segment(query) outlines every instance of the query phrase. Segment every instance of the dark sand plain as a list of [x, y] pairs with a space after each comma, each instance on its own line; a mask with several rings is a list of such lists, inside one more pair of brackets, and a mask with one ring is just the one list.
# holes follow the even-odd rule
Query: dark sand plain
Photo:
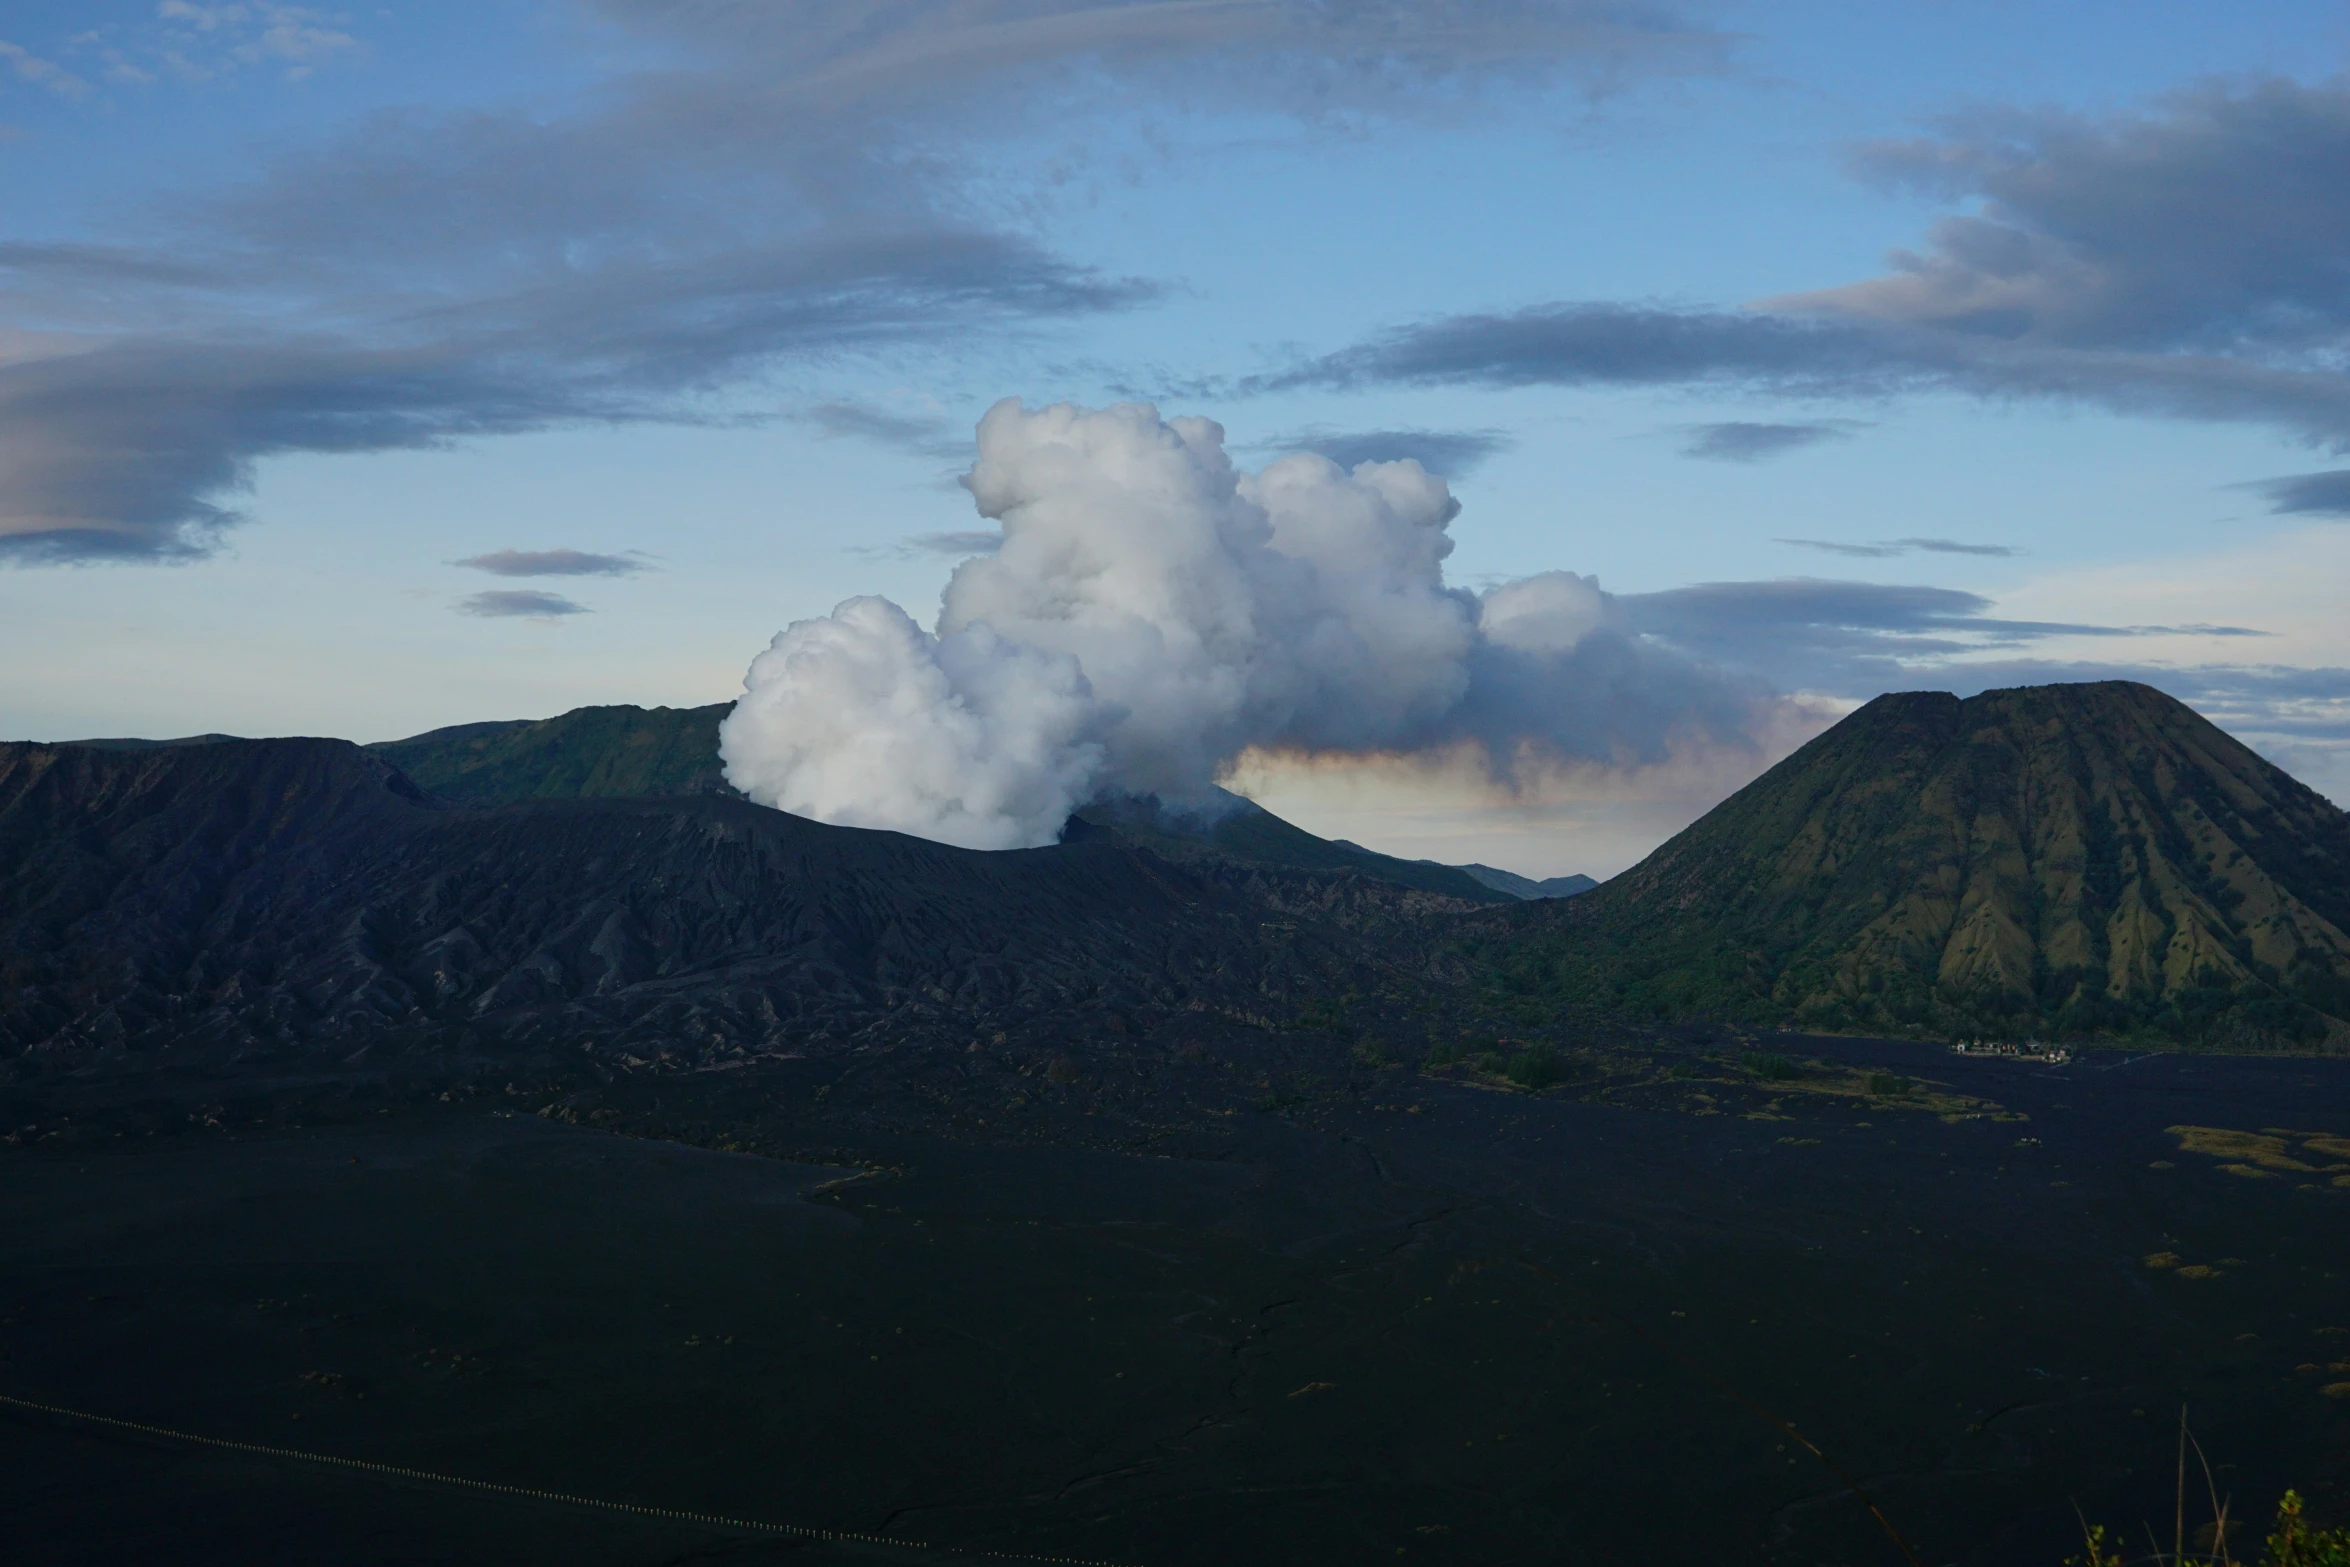
[[[1963, 1059], [1929, 1046], [1768, 1036], [1761, 1046], [1813, 1064], [1796, 1083], [1755, 1081], [1722, 1050], [1592, 1058], [1543, 1096], [1387, 1065], [1233, 1074], [1195, 1043], [1124, 1087], [1106, 1061], [1009, 1081], [809, 1063], [610, 1089], [578, 1126], [534, 1113], [531, 1094], [401, 1095], [204, 1116], [168, 1137], [136, 1124], [0, 1149], [0, 1393], [162, 1427], [598, 1499], [924, 1542], [921, 1548], [804, 1540], [504, 1496], [225, 1450], [0, 1407], [0, 1509], [11, 1563], [646, 1563], [747, 1560], [966, 1562], [1000, 1551], [1165, 1567], [1237, 1563], [1898, 1563], [1906, 1559], [1855, 1492], [1864, 1489], [1925, 1563], [2056, 1563], [2078, 1546], [2074, 1508], [2130, 1530], [2171, 1518], [2173, 1440], [2182, 1401], [2233, 1505], [2260, 1529], [2288, 1483], [2331, 1522], [2350, 1504], [2350, 1400], [2325, 1396], [2350, 1364], [2350, 1192], [2308, 1136], [2350, 1137], [2350, 1061], [2093, 1054], [2064, 1067]], [[2176, 1125], [2281, 1133], [2284, 1167], [2182, 1148]], [[1869, 1097], [1850, 1068], [1914, 1077], [1907, 1093]]]

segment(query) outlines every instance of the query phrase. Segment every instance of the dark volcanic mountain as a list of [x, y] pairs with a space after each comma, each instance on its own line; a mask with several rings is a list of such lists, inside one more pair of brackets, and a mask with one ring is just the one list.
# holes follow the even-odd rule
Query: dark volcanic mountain
[[1575, 897], [1599, 885], [1596, 879], [1580, 873], [1537, 880], [1493, 867], [1475, 863], [1458, 867], [1483, 885], [1522, 900]]
[[1797, 752], [1627, 873], [1575, 901], [1491, 919], [1473, 947], [1487, 976], [1519, 997], [1594, 1000], [1650, 1015], [1702, 1014], [1832, 1029], [2086, 1036], [2151, 1031], [2207, 1044], [2307, 1043], [2350, 1031], [2350, 817], [2176, 701], [2140, 684], [2102, 683], [1994, 691], [1965, 701], [1941, 692], [1882, 696]]
[[0, 1051], [29, 1063], [137, 1065], [156, 1051], [194, 1062], [391, 1050], [598, 1046], [705, 1062], [732, 1054], [831, 1048], [879, 1025], [899, 1040], [1024, 1026], [1045, 1018], [1098, 1027], [1123, 1009], [1287, 1015], [1301, 999], [1344, 988], [1425, 939], [1424, 920], [1470, 906], [1349, 872], [1298, 872], [1201, 854], [1171, 860], [1111, 831], [1043, 850], [979, 854], [895, 834], [825, 826], [734, 799], [572, 800], [475, 809], [439, 802], [388, 762], [339, 740], [269, 740], [136, 750], [0, 744]]
[[[708, 795], [740, 798], [724, 779], [718, 751], [718, 727], [731, 703], [684, 709], [601, 706], [576, 709], [553, 718], [460, 725], [365, 747], [444, 800], [471, 805], [494, 805], [536, 800], [651, 798]], [[1498, 901], [1493, 895], [1540, 896], [1460, 868], [1404, 860], [1313, 836], [1239, 796], [1219, 792], [1222, 810], [1187, 815], [1163, 810], [1156, 800], [1121, 799], [1088, 807], [1078, 817], [1088, 825], [1111, 828], [1169, 858], [1205, 852], [1254, 863], [1312, 870], [1348, 870], [1474, 902]], [[140, 746], [155, 742], [111, 741], [108, 746]]]

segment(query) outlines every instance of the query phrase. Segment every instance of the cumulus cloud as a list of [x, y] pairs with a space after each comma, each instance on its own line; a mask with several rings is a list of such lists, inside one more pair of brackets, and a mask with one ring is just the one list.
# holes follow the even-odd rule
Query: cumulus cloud
[[537, 551], [525, 551], [509, 548], [485, 554], [456, 560], [449, 563], [503, 577], [570, 576], [630, 576], [649, 569], [642, 557], [634, 552], [624, 555], [597, 554], [566, 548]]
[[1474, 745], [1503, 780], [1530, 755], [1616, 761], [1662, 757], [1676, 735], [1705, 733], [1737, 745], [1772, 693], [1648, 642], [1594, 580], [1559, 572], [1475, 595], [1443, 581], [1456, 505], [1445, 483], [1411, 459], [1342, 467], [1315, 453], [1292, 454], [1251, 473], [1231, 463], [1219, 425], [1139, 406], [1029, 408], [1008, 399], [985, 415], [967, 484], [981, 513], [1001, 523], [1000, 547], [955, 569], [931, 635], [883, 600], [854, 599], [826, 618], [792, 625], [754, 665], [720, 738], [731, 781], [754, 799], [821, 818], [994, 848], [1052, 842], [1072, 805], [1112, 791], [1200, 802], [1243, 750], [1376, 754]]
[[587, 608], [560, 594], [534, 590], [492, 590], [471, 595], [460, 601], [457, 607], [460, 613], [487, 618], [521, 617], [547, 621], [590, 612]]
[[1751, 463], [1850, 436], [1858, 426], [1853, 421], [1786, 423], [1734, 421], [1701, 424], [1687, 427], [1681, 454], [1694, 459]]
[[1087, 798], [1101, 770], [1104, 750], [1095, 736], [1109, 720], [1073, 657], [1006, 642], [984, 625], [932, 637], [887, 599], [864, 597], [845, 601], [830, 616], [792, 624], [751, 664], [742, 696], [720, 728], [720, 750], [729, 782], [750, 797], [783, 810], [837, 824], [898, 830], [970, 848], [1005, 849], [1053, 842], [1071, 810]]

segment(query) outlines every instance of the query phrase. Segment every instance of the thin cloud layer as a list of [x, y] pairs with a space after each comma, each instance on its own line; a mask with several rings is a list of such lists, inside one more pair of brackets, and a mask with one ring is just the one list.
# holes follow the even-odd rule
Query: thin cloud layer
[[2350, 319], [2350, 88], [2339, 80], [2315, 87], [2273, 78], [2202, 85], [2163, 96], [2148, 111], [2097, 117], [2057, 112], [1985, 111], [1946, 120], [1938, 136], [1864, 146], [1854, 160], [1861, 175], [1889, 186], [1978, 208], [1935, 223], [1921, 250], [1896, 250], [1886, 277], [1775, 301], [1780, 308], [1815, 310], [2075, 349], [2234, 355], [2338, 348]]
[[487, 554], [455, 560], [449, 564], [507, 577], [570, 576], [595, 576], [618, 577], [634, 575], [650, 569], [642, 558], [635, 555], [605, 555], [565, 548], [540, 551], [523, 551], [509, 548]]
[[[1156, 93], [1320, 120], [1461, 112], [1494, 87], [1582, 79], [1596, 90], [1640, 72], [1710, 69], [1723, 41], [1664, 9], [1581, 0], [1522, 0], [1474, 9], [1331, 5], [1298, 0], [926, 1], [881, 10], [816, 3], [678, 6], [646, 0], [592, 3], [629, 63], [567, 113], [392, 111], [232, 185], [151, 211], [113, 243], [18, 244], [0, 251], [0, 314], [69, 335], [48, 358], [0, 362], [0, 562], [184, 560], [215, 548], [260, 460], [279, 454], [424, 447], [581, 421], [727, 418], [726, 396], [780, 370], [920, 344], [955, 348], [1156, 298], [1151, 282], [1099, 275], [977, 214], [982, 142]], [[347, 40], [297, 8], [189, 6], [162, 20], [225, 40], [229, 20], [269, 19], [225, 47], [294, 66], [340, 52]], [[923, 435], [831, 404], [820, 427], [905, 442]], [[64, 92], [81, 79], [23, 45], [0, 64]]]
[[903, 541], [905, 548], [914, 553], [962, 557], [994, 554], [1001, 546], [1004, 538], [1000, 532], [992, 530], [962, 530], [913, 535]]
[[1944, 391], [1994, 401], [2036, 400], [2093, 406], [2124, 414], [2271, 425], [2327, 446], [2350, 451], [2350, 382], [2329, 368], [2222, 355], [2082, 350], [1984, 338], [1944, 329], [1759, 311], [1674, 310], [1601, 301], [1529, 307], [1515, 312], [1447, 317], [1392, 331], [1289, 369], [1244, 379], [1236, 390], [1261, 393], [1310, 386], [1355, 390], [1379, 385], [1519, 387], [1702, 387], [1746, 394], [1832, 402]]
[[2161, 99], [2148, 113], [2111, 116], [1993, 114], [1952, 122], [1936, 137], [1863, 149], [1863, 174], [1979, 209], [1938, 222], [1921, 251], [1894, 251], [1886, 276], [1777, 298], [1743, 310], [1674, 309], [1621, 301], [1566, 302], [1421, 321], [1241, 384], [1244, 390], [1401, 385], [1697, 386], [1801, 399], [1835, 400], [1938, 391], [1991, 400], [2075, 403], [2133, 415], [2269, 425], [2334, 449], [2350, 450], [2350, 381], [2339, 372], [2350, 324], [2350, 87], [2273, 81], [2207, 86]]
[[586, 607], [562, 595], [538, 590], [493, 590], [471, 595], [460, 601], [457, 607], [460, 613], [487, 618], [515, 617], [550, 620], [591, 612]]
[[2261, 492], [2269, 499], [2272, 513], [2343, 517], [2350, 517], [2350, 470], [2331, 470], [2255, 482], [2245, 487]]
[[945, 418], [931, 414], [911, 415], [860, 403], [836, 401], [812, 406], [795, 416], [829, 439], [851, 438], [865, 440], [934, 459], [958, 459], [967, 457], [969, 444]]
[[1688, 426], [1684, 432], [1686, 438], [1680, 449], [1682, 456], [1703, 460], [1754, 463], [1813, 446], [1850, 437], [1857, 425], [1851, 421], [1819, 421], [1796, 423], [1729, 421]]
[[[137, 333], [79, 351], [0, 363], [0, 559], [22, 563], [185, 558], [205, 554], [240, 516], [232, 504], [261, 458], [291, 452], [345, 452], [425, 447], [585, 420], [697, 419], [693, 398], [792, 355], [829, 354], [926, 338], [953, 323], [1039, 319], [1118, 308], [1148, 291], [1074, 271], [1025, 244], [987, 235], [933, 231], [706, 258], [697, 265], [621, 259], [443, 314], [432, 339], [405, 341], [243, 330], [211, 337]], [[10, 261], [19, 290], [94, 288], [81, 257], [0, 255], [0, 282]], [[278, 280], [258, 266], [236, 277], [238, 309], [259, 304]]]
[[1938, 538], [1915, 537], [1900, 539], [1858, 543], [1796, 538], [1777, 538], [1773, 542], [1847, 557], [1876, 559], [1896, 557], [1916, 552], [1995, 558], [2010, 558], [2024, 554], [2022, 550], [2010, 546], [1972, 543]]
[[1348, 432], [1317, 429], [1276, 437], [1259, 444], [1269, 450], [1314, 452], [1349, 470], [1363, 462], [1414, 460], [1431, 472], [1453, 480], [1466, 477], [1485, 462], [1515, 446], [1514, 438], [1499, 430], [1386, 429]]
[[1939, 687], [1998, 665], [1984, 657], [2060, 638], [2136, 639], [2188, 636], [2236, 640], [2269, 636], [2261, 628], [2232, 625], [2111, 625], [2007, 619], [1990, 614], [1994, 602], [1977, 593], [1938, 587], [1799, 578], [1718, 582], [1616, 598], [1627, 625], [1698, 660], [1752, 671], [1781, 689], [1861, 696], [1921, 685]]
[[1598, 0], [1494, 0], [1474, 7], [1389, 4], [1366, 0], [1046, 0], [906, 0], [883, 13], [816, 0], [681, 6], [662, 0], [596, 0], [593, 9], [623, 25], [710, 55], [776, 62], [790, 88], [826, 105], [917, 104], [966, 93], [975, 78], [1083, 94], [1095, 72], [1244, 106], [1323, 118], [1348, 115], [1392, 116], [1452, 107], [1498, 85], [1571, 79], [1605, 90], [1636, 74], [1707, 72], [1721, 67], [1731, 38], [1670, 5]]

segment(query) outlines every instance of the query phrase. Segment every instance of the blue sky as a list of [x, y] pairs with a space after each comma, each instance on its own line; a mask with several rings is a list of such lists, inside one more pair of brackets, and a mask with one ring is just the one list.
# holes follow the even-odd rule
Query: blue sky
[[[1589, 746], [1534, 785], [1465, 774], [1453, 754], [1245, 757], [1239, 781], [1306, 825], [1395, 849], [1547, 873], [1618, 868], [1840, 708], [1882, 690], [2124, 675], [2170, 688], [2338, 800], [2350, 801], [2350, 485], [2320, 477], [2350, 467], [2350, 104], [2341, 9], [2315, 5], [1776, 5], [932, 4], [20, 4], [0, 19], [0, 567], [0, 734], [328, 733], [366, 740], [601, 701], [722, 701], [771, 635], [856, 593], [884, 593], [927, 622], [956, 557], [932, 544], [989, 527], [954, 480], [991, 403], [1139, 399], [1220, 421], [1242, 468], [1315, 446], [1342, 459], [1422, 456], [1459, 498], [1448, 580], [1469, 590], [1566, 569], [1619, 596], [1625, 636], [1787, 697], [1743, 734], [1634, 754]], [[501, 551], [576, 553], [536, 576], [461, 565]]]

